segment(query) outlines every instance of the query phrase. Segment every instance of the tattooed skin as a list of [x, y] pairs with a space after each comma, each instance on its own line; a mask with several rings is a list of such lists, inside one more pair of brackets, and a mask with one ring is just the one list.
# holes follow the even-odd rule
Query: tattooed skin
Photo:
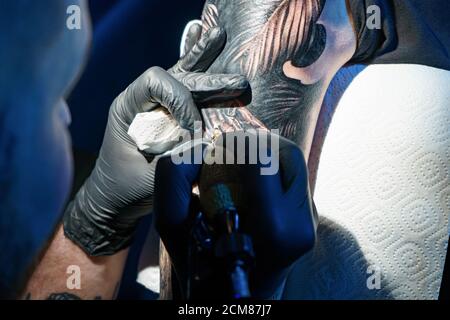
[[[103, 298], [101, 295], [97, 295], [94, 297], [80, 297], [80, 296], [73, 293], [65, 292], [56, 292], [48, 295], [45, 299], [46, 300], [85, 300], [89, 299], [92, 300], [103, 300]], [[120, 281], [116, 283], [112, 299], [116, 299], [120, 288], [121, 283]], [[32, 298], [31, 292], [28, 292], [23, 299], [26, 300], [32, 300], [33, 296]]]
[[73, 294], [67, 293], [54, 293], [50, 295], [49, 296], [46, 300], [83, 300], [78, 296]]
[[[74, 294], [69, 293], [65, 292], [61, 292], [63, 293], [53, 293], [49, 295], [46, 299], [47, 300], [83, 300], [82, 298]], [[31, 293], [28, 293], [24, 299], [25, 300], [31, 300], [32, 298]], [[102, 300], [102, 298], [101, 296], [97, 296], [92, 300]]]
[[[335, 34], [339, 27], [336, 23], [336, 6], [345, 6], [345, 0], [207, 0], [202, 17], [204, 31], [215, 26], [221, 26], [226, 30], [228, 38], [223, 52], [211, 67], [209, 72], [226, 73], [239, 73], [248, 76], [251, 86], [251, 101], [243, 101], [235, 102], [246, 107], [232, 112], [228, 109], [212, 108], [203, 110], [207, 131], [216, 130], [228, 131], [234, 127], [264, 126], [270, 129], [279, 129], [282, 135], [298, 143], [308, 158], [309, 152], [321, 103], [327, 87], [335, 71], [352, 56], [349, 36], [339, 39], [342, 43], [337, 47]], [[335, 57], [339, 50], [347, 51], [348, 59], [339, 63]], [[248, 113], [259, 120], [249, 120]], [[353, 37], [353, 30], [347, 28]], [[330, 36], [329, 27], [333, 34]]]
[[[213, 73], [235, 73], [247, 75], [251, 88], [248, 95], [231, 105], [211, 106], [201, 106], [207, 135], [215, 137], [222, 132], [254, 128], [278, 129], [282, 135], [296, 142], [308, 159], [321, 104], [329, 83], [337, 70], [350, 60], [355, 50], [356, 42], [354, 33], [349, 19], [345, 0], [207, 0], [202, 17], [204, 32], [218, 25], [226, 30], [227, 42], [222, 52], [209, 69]], [[245, 199], [241, 199], [240, 179], [233, 166], [203, 165], [199, 184], [201, 205], [206, 214], [213, 212], [216, 207], [216, 194], [208, 196], [208, 187], [218, 182], [226, 182], [235, 205], [245, 207]], [[257, 278], [252, 285], [259, 286]]]

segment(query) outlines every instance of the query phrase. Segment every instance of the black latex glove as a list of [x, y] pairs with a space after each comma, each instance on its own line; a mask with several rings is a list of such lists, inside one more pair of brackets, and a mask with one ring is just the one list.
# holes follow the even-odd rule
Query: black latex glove
[[[206, 70], [220, 53], [227, 38], [223, 30], [216, 28], [205, 33], [189, 52], [168, 72], [158, 67], [149, 69], [116, 98], [110, 109], [108, 123], [103, 143], [95, 168], [65, 212], [64, 219], [64, 234], [92, 256], [111, 255], [129, 246], [140, 218], [152, 211], [155, 169], [157, 158], [150, 159], [139, 152], [135, 143], [127, 133], [129, 128], [137, 113], [147, 112], [161, 106], [165, 107], [184, 129], [194, 129], [194, 121], [202, 120], [196, 104], [211, 101], [219, 102], [235, 98], [246, 90], [248, 83], [246, 79], [238, 75], [224, 75], [200, 73]], [[199, 28], [193, 28], [194, 34], [190, 34], [189, 39], [198, 38], [200, 32]]]
[[[239, 177], [241, 194], [237, 196], [247, 204], [245, 212], [240, 212], [243, 231], [251, 236], [255, 248], [256, 264], [251, 274], [251, 289], [253, 297], [267, 299], [272, 298], [283, 284], [290, 266], [300, 257], [312, 248], [315, 242], [317, 223], [317, 216], [310, 196], [306, 163], [302, 152], [295, 144], [286, 139], [279, 137], [279, 150], [271, 150], [273, 159], [279, 159], [279, 172], [273, 175], [261, 175], [262, 164], [233, 165], [232, 170], [236, 170], [235, 177]], [[192, 218], [193, 201], [192, 186], [198, 181], [202, 166], [187, 164], [174, 165], [170, 157], [162, 157], [157, 166], [156, 178], [158, 182], [155, 192], [155, 216], [157, 229], [167, 249], [179, 278], [185, 278], [186, 252]]]

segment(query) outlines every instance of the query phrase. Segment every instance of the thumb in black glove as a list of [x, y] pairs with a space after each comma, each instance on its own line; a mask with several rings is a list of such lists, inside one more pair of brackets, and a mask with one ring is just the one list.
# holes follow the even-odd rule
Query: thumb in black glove
[[[274, 296], [283, 284], [290, 266], [314, 245], [317, 225], [317, 218], [310, 195], [308, 183], [307, 168], [302, 151], [292, 142], [276, 135], [269, 135], [268, 139], [273, 138], [279, 139], [279, 148], [268, 150], [272, 160], [279, 161], [279, 171], [272, 175], [262, 175], [266, 166], [259, 161], [255, 164], [250, 163], [247, 156], [245, 165], [223, 164], [223, 170], [231, 173], [237, 180], [231, 183], [239, 183], [238, 194], [234, 193], [234, 199], [238, 198], [245, 204], [239, 207], [244, 208], [240, 213], [243, 231], [251, 236], [255, 248], [256, 265], [251, 274], [251, 289], [253, 297], [266, 299]], [[200, 164], [174, 164], [170, 156], [160, 158], [157, 168], [156, 179], [158, 183], [155, 192], [155, 216], [157, 229], [170, 255], [177, 274], [181, 278], [185, 277], [186, 250], [190, 235], [189, 231], [194, 201], [192, 195], [192, 186], [198, 182], [202, 168]], [[268, 135], [249, 140], [258, 141], [257, 152], [259, 154], [260, 139], [266, 139]], [[246, 156], [256, 149], [246, 145]], [[247, 136], [252, 133], [241, 133]], [[229, 177], [223, 177], [229, 181]]]
[[246, 90], [248, 85], [246, 79], [238, 75], [221, 75], [200, 73], [207, 69], [223, 48], [226, 36], [223, 30], [216, 28], [205, 33], [191, 50], [169, 71], [156, 67], [149, 69], [116, 98], [111, 107], [105, 136], [95, 168], [65, 212], [64, 219], [64, 234], [91, 255], [112, 255], [129, 246], [140, 218], [151, 212], [153, 204], [154, 177], [157, 158], [150, 159], [139, 152], [135, 143], [127, 133], [130, 125], [138, 113], [150, 111], [161, 106], [166, 108], [183, 128], [192, 129], [195, 121], [201, 120], [197, 105], [206, 101], [225, 101], [236, 98]]

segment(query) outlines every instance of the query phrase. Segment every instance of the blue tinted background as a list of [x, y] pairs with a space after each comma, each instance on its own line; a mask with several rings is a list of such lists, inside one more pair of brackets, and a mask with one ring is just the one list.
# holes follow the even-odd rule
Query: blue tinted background
[[91, 0], [90, 5], [94, 28], [93, 41], [88, 63], [83, 75], [68, 101], [72, 114], [72, 120], [71, 131], [74, 148], [91, 153], [97, 153], [100, 147], [106, 125], [108, 109], [115, 97], [148, 68], [155, 65], [168, 68], [178, 60], [180, 39], [187, 21], [200, 18], [204, 0]]
[[[90, 7], [93, 24], [93, 41], [87, 66], [80, 80], [68, 100], [72, 115], [72, 123], [70, 130], [72, 136], [75, 165], [74, 194], [90, 173], [101, 145], [106, 126], [109, 107], [114, 99], [131, 83], [148, 68], [155, 65], [168, 68], [175, 64], [179, 57], [180, 40], [185, 26], [190, 20], [200, 18], [204, 0], [90, 0]], [[142, 248], [151, 225], [151, 215], [142, 220], [134, 243], [130, 251], [118, 299], [154, 299], [158, 296], [136, 283], [138, 264]]]

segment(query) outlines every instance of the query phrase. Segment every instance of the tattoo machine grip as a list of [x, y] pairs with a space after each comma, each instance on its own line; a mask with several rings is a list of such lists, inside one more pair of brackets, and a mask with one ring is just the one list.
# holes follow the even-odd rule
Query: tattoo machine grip
[[253, 245], [250, 237], [242, 232], [240, 220], [242, 213], [246, 211], [247, 205], [245, 199], [245, 193], [241, 181], [239, 171], [242, 170], [242, 166], [231, 164], [204, 164], [201, 171], [199, 183], [200, 197], [200, 205], [207, 219], [217, 236], [217, 240], [215, 244], [215, 256], [220, 259], [224, 260], [229, 278], [230, 297], [235, 299], [246, 298], [250, 298], [250, 293], [248, 277], [248, 272], [252, 265], [254, 258]]

